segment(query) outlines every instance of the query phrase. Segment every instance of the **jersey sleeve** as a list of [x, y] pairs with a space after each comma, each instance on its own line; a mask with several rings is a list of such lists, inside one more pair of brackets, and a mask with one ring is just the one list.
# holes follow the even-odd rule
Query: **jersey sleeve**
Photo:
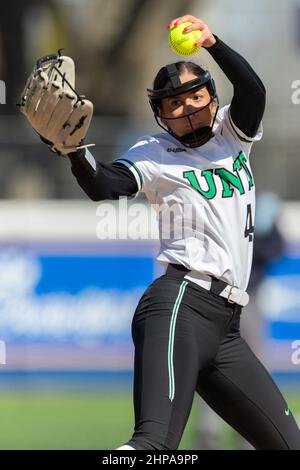
[[262, 121], [259, 126], [259, 127], [255, 136], [250, 137], [243, 133], [235, 124], [232, 120], [230, 112], [230, 105], [226, 105], [219, 110], [218, 113], [215, 124], [217, 131], [224, 135], [230, 136], [240, 143], [243, 150], [249, 152], [254, 142], [261, 140], [263, 133]]
[[159, 175], [160, 169], [160, 161], [161, 149], [158, 141], [153, 136], [146, 136], [140, 140], [118, 159], [114, 160], [113, 164], [121, 164], [127, 167], [131, 171], [135, 178], [138, 187], [138, 191], [145, 192], [149, 190], [153, 190], [153, 186]]

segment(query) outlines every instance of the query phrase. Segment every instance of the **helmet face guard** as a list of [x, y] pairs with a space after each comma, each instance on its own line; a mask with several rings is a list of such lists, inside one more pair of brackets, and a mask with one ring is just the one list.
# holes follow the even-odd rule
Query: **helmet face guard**
[[[218, 106], [215, 113], [212, 125], [196, 128], [193, 125], [190, 117], [202, 111], [210, 105], [215, 99], [218, 104], [218, 98], [214, 81], [208, 71], [204, 71], [203, 74], [195, 79], [182, 84], [179, 79], [180, 73], [175, 64], [171, 64], [166, 66], [171, 87], [154, 90], [152, 89], [147, 89], [150, 104], [154, 114], [157, 124], [187, 147], [192, 148], [198, 147], [205, 144], [213, 135], [213, 127], [218, 110]], [[160, 104], [162, 99], [171, 97], [191, 91], [196, 90], [204, 86], [206, 86], [211, 97], [210, 103], [192, 112], [176, 117], [172, 117], [162, 116], [160, 110]], [[167, 127], [164, 127], [160, 120], [170, 120], [187, 118], [192, 131], [181, 136], [176, 135], [172, 130]]]

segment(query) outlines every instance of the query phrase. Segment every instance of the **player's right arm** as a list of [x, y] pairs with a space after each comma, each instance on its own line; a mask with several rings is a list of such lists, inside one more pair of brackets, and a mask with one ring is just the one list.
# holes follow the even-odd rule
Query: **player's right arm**
[[107, 199], [117, 199], [121, 196], [125, 196], [129, 197], [135, 195], [138, 191], [138, 186], [135, 178], [131, 171], [124, 165], [116, 163], [106, 164], [98, 162], [86, 148], [69, 155], [71, 163], [71, 170], [78, 183], [91, 200], [95, 201], [99, 201]]
[[238, 136], [244, 139], [250, 138], [250, 141], [257, 133], [264, 113], [266, 100], [266, 90], [261, 80], [253, 69], [249, 64], [241, 55], [231, 48], [221, 40], [215, 36], [217, 40], [215, 44], [207, 49], [207, 50], [222, 70], [233, 85], [234, 93], [230, 107], [230, 111], [231, 123]]
[[234, 89], [234, 95], [230, 107], [231, 124], [238, 137], [249, 142], [257, 135], [264, 112], [266, 100], [266, 90], [261, 80], [253, 69], [245, 59], [238, 53], [226, 44], [210, 30], [204, 21], [191, 15], [185, 15], [172, 21], [171, 24], [175, 24], [179, 25], [186, 20], [194, 23], [186, 28], [187, 31], [198, 30], [202, 31], [202, 37], [195, 42], [204, 46], [232, 84]]

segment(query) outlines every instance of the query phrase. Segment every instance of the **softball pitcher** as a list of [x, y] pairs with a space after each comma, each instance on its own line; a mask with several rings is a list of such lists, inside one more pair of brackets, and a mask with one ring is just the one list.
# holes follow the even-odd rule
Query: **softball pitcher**
[[57, 134], [51, 137], [44, 128], [39, 133], [51, 149], [70, 156], [73, 172], [79, 184], [92, 200], [116, 199], [120, 196], [134, 197], [139, 191], [144, 192], [150, 203], [166, 207], [176, 205], [182, 209], [174, 217], [178, 223], [184, 209], [187, 205], [193, 209], [189, 227], [181, 238], [173, 236], [174, 226], [167, 237], [170, 221], [160, 217], [161, 244], [157, 260], [165, 265], [166, 271], [147, 288], [137, 305], [132, 322], [132, 336], [135, 347], [134, 386], [135, 427], [132, 437], [118, 449], [123, 450], [157, 449], [172, 450], [178, 448], [192, 405], [195, 391], [228, 423], [257, 449], [300, 449], [300, 432], [290, 409], [270, 375], [240, 335], [240, 316], [249, 299], [246, 291], [251, 267], [254, 229], [255, 189], [250, 163], [250, 153], [253, 142], [261, 140], [262, 134], [261, 122], [265, 106], [265, 87], [246, 60], [217, 37], [202, 20], [186, 14], [170, 24], [192, 21], [190, 29], [203, 31], [199, 41], [222, 70], [233, 86], [233, 97], [230, 104], [220, 109], [215, 84], [209, 72], [194, 63], [181, 61], [162, 67], [147, 94], [156, 120], [164, 132], [143, 137], [123, 155], [111, 164], [97, 162], [82, 141], [86, 130], [81, 127], [80, 140], [56, 144]]

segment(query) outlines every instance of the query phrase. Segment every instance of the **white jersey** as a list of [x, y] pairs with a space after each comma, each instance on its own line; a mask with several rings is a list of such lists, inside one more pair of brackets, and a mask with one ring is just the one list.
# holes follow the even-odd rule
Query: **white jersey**
[[252, 142], [262, 139], [262, 125], [253, 139], [244, 135], [233, 123], [230, 116], [229, 104], [218, 111], [214, 127], [214, 136], [205, 144], [196, 148], [186, 148], [167, 132], [142, 138], [120, 158], [114, 161], [129, 167], [135, 177], [139, 191], [143, 191], [151, 204], [172, 206], [177, 204], [183, 210], [185, 205], [191, 208], [195, 216], [192, 229], [180, 237], [163, 236], [168, 230], [164, 224], [170, 224], [170, 219], [161, 217], [160, 238], [160, 250], [156, 260], [164, 264], [171, 263], [182, 264], [192, 270], [221, 279], [246, 291], [251, 270], [253, 246], [253, 225], [255, 209], [255, 189], [249, 159]]

